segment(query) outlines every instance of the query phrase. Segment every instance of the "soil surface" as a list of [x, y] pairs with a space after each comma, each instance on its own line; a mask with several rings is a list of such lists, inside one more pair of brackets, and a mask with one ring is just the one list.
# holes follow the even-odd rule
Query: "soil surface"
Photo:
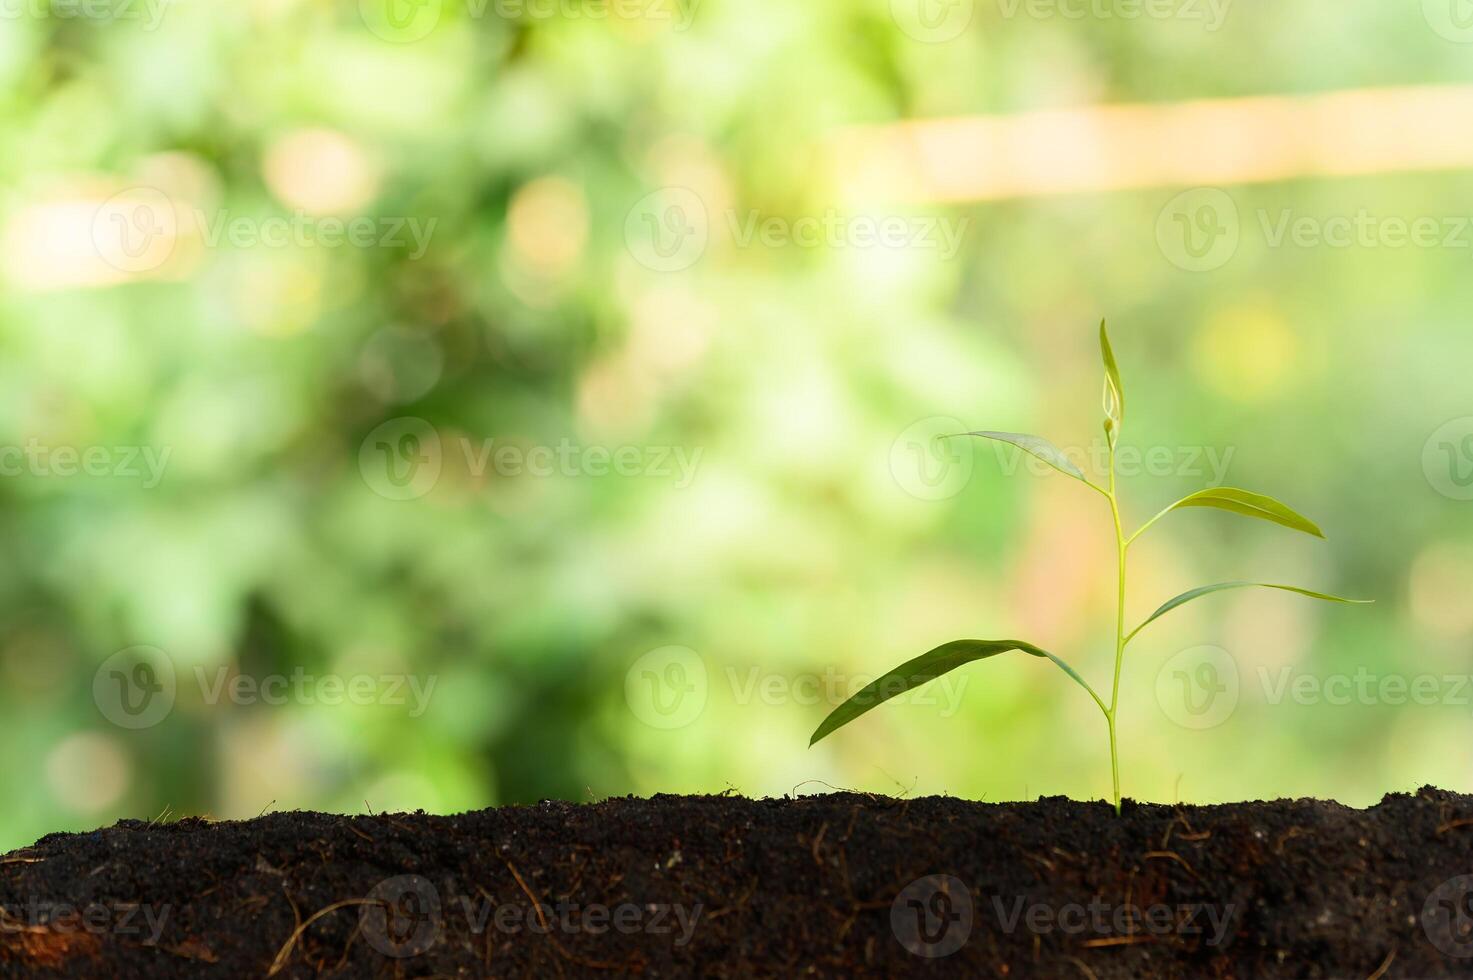
[[1067, 978], [1206, 977], [1429, 977], [1473, 975], [1473, 798], [1429, 788], [1362, 810], [1311, 800], [1208, 806], [1126, 804], [1121, 818], [1108, 805], [1055, 798], [1027, 804], [982, 804], [947, 798], [902, 800], [851, 794], [757, 801], [732, 796], [619, 799], [588, 805], [553, 802], [441, 817], [417, 813], [346, 817], [296, 811], [239, 822], [122, 823], [87, 834], [55, 834], [0, 859], [0, 975], [137, 978], [591, 976], [827, 977], [940, 975]]

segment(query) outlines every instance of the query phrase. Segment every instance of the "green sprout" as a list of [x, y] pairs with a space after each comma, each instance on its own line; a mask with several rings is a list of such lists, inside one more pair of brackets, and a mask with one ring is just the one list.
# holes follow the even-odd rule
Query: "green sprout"
[[1103, 320], [1100, 341], [1105, 372], [1103, 404], [1109, 475], [1106, 487], [1091, 481], [1055, 444], [1033, 435], [981, 430], [944, 438], [974, 436], [1011, 444], [1098, 492], [1109, 504], [1116, 538], [1118, 596], [1113, 677], [1108, 705], [1090, 684], [1061, 657], [1021, 640], [959, 640], [944, 644], [889, 671], [853, 695], [830, 714], [811, 737], [810, 746], [880, 704], [969, 663], [1014, 650], [1052, 661], [1089, 694], [1104, 716], [1109, 735], [1114, 805], [1118, 814], [1121, 803], [1116, 724], [1122, 663], [1126, 648], [1146, 626], [1188, 602], [1220, 591], [1251, 587], [1271, 588], [1336, 603], [1364, 603], [1371, 600], [1353, 600], [1286, 585], [1234, 580], [1196, 588], [1170, 599], [1131, 631], [1126, 630], [1127, 556], [1132, 545], [1168, 513], [1188, 507], [1210, 507], [1271, 522], [1324, 539], [1324, 534], [1316, 524], [1275, 499], [1236, 488], [1222, 487], [1195, 492], [1163, 509], [1128, 537], [1124, 532], [1116, 483], [1116, 450], [1123, 425], [1125, 402], [1120, 376]]

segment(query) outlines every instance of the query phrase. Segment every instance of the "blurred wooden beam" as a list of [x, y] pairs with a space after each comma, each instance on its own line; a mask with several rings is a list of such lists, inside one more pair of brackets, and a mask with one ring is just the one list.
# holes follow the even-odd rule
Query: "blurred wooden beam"
[[945, 203], [1155, 187], [1254, 183], [1308, 176], [1341, 176], [1473, 167], [1473, 85], [1348, 90], [1309, 96], [1274, 96], [1170, 103], [1101, 106], [989, 116], [914, 121], [846, 129], [832, 141], [829, 158], [837, 188], [846, 202]]

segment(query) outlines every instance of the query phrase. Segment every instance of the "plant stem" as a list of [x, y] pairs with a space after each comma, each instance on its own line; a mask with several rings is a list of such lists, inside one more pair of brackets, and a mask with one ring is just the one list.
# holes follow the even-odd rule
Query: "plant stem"
[[1120, 679], [1125, 640], [1126, 584], [1126, 564], [1127, 540], [1123, 530], [1116, 484], [1115, 443], [1113, 437], [1110, 441], [1108, 498], [1110, 502], [1117, 543], [1118, 588], [1116, 644], [1111, 700], [1107, 717], [1110, 745], [1114, 803], [1117, 814], [1121, 812], [1121, 796], [1119, 776], [1116, 724]]

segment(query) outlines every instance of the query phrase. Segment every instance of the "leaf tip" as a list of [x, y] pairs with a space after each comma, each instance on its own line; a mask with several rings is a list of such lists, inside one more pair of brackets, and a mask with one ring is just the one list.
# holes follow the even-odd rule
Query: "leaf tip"
[[1114, 438], [1122, 427], [1125, 401], [1122, 384], [1117, 364], [1106, 328], [1106, 322], [1102, 318], [1099, 337], [1102, 361], [1105, 369], [1103, 400], [1103, 406], [1107, 421], [1107, 436]]

